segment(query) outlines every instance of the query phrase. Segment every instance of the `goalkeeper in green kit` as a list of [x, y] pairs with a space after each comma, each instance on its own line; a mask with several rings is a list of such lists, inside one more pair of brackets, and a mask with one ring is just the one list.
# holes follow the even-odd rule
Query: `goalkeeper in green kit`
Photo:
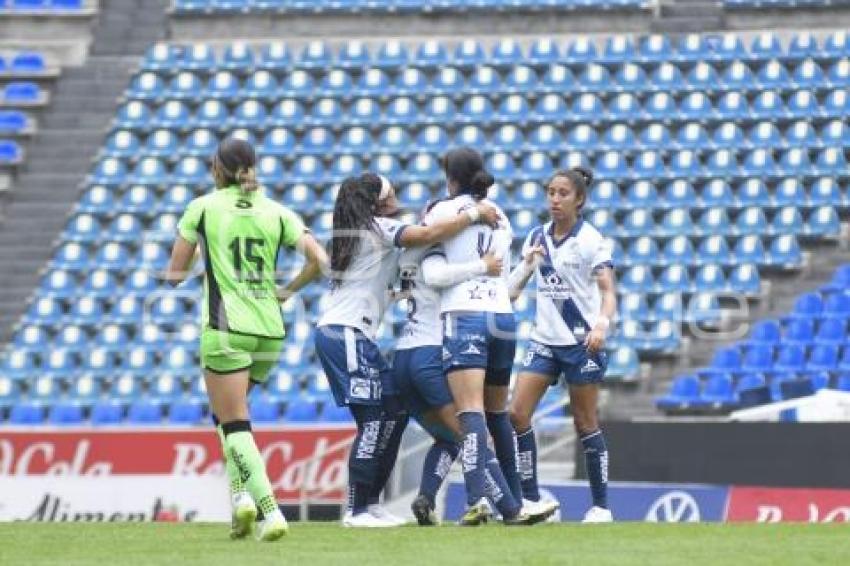
[[[165, 278], [172, 286], [184, 281], [198, 246], [205, 263], [204, 299], [201, 344], [201, 362], [213, 417], [221, 440], [230, 484], [233, 515], [231, 538], [242, 538], [251, 533], [259, 509], [265, 518], [258, 526], [257, 539], [269, 541], [281, 538], [288, 530], [287, 523], [276, 502], [263, 460], [252, 435], [246, 394], [251, 383], [263, 383], [277, 362], [283, 345], [284, 329], [279, 302], [287, 298], [318, 277], [327, 261], [326, 253], [305, 227], [299, 216], [258, 191], [255, 170], [256, 157], [253, 147], [243, 140], [229, 138], [221, 142], [213, 158], [212, 171], [217, 190], [191, 201], [178, 225], [178, 233]], [[275, 276], [278, 254], [296, 250], [307, 258], [304, 268], [285, 288], [277, 289]]]

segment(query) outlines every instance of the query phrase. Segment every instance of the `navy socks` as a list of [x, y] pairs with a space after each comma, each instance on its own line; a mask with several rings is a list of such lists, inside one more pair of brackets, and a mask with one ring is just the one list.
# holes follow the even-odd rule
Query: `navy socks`
[[607, 508], [608, 456], [608, 452], [601, 429], [590, 433], [585, 434], [580, 437], [585, 456], [586, 466], [594, 506]]

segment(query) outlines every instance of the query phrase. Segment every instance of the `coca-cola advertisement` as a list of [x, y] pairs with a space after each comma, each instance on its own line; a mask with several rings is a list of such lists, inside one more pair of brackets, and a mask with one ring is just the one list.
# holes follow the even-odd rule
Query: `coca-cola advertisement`
[[[35, 432], [3, 431], [0, 435], [0, 476], [84, 476], [162, 475], [177, 476], [220, 476], [225, 474], [218, 437], [213, 429], [170, 429], [75, 430]], [[315, 427], [311, 426], [254, 430], [257, 444], [266, 462], [267, 470], [279, 502], [290, 503], [302, 501], [337, 503], [344, 500], [346, 480], [346, 459], [355, 431], [351, 425]]]
[[811, 489], [789, 488], [747, 487], [736, 487], [731, 488], [727, 520], [731, 522], [761, 522], [765, 523], [784, 522], [808, 522], [815, 523], [850, 522], [850, 490], [840, 489]]

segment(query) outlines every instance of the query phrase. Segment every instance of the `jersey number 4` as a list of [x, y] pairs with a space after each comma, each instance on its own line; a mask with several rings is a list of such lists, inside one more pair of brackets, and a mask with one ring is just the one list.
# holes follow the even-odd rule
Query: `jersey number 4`
[[[233, 263], [235, 274], [239, 281], [254, 282], [262, 281], [263, 277], [264, 263], [263, 258], [256, 254], [256, 249], [264, 247], [264, 240], [257, 238], [243, 238], [237, 237], [232, 240], [229, 247], [232, 253]], [[254, 268], [249, 270], [246, 274], [243, 270], [243, 260], [252, 263]]]

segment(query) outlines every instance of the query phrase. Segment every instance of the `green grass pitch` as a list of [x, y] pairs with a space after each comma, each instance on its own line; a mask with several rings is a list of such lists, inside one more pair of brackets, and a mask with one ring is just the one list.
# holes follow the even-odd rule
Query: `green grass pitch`
[[70, 523], [0, 523], [0, 565], [69, 565], [125, 566], [146, 565], [253, 566], [293, 564], [312, 566], [335, 564], [358, 566], [362, 564], [417, 564], [440, 565], [473, 564], [511, 564], [524, 565], [569, 564], [599, 566], [648, 565], [809, 565], [825, 566], [850, 564], [850, 527], [840, 524], [818, 525], [798, 524], [767, 525], [751, 524], [667, 524], [625, 523], [609, 525], [549, 524], [527, 528], [492, 525], [476, 528], [445, 526], [437, 528], [404, 527], [395, 529], [344, 529], [334, 523], [292, 523], [289, 536], [275, 543], [258, 543], [253, 540], [229, 541], [227, 527], [221, 524], [165, 523], [116, 524]]

